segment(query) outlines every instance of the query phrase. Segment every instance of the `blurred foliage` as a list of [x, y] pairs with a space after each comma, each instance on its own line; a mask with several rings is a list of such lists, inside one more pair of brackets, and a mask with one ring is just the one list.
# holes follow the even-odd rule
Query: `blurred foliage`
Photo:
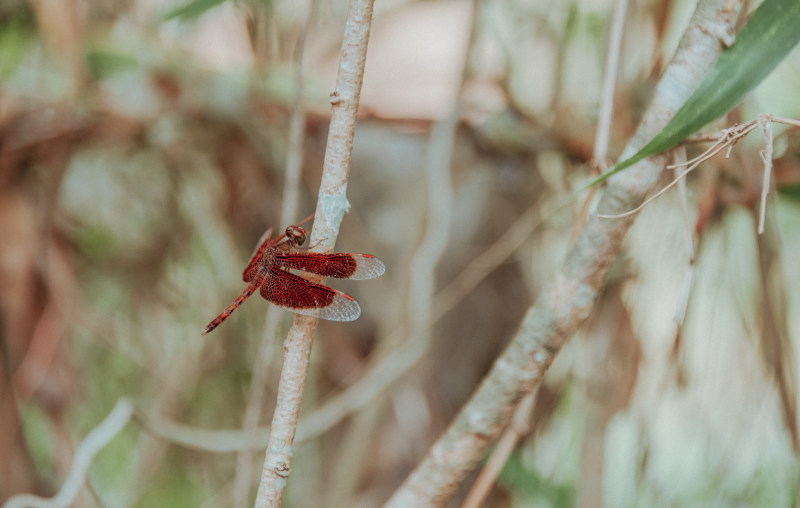
[[26, 12], [16, 17], [0, 17], [0, 83], [11, 77], [18, 68], [24, 58], [26, 53], [36, 36], [35, 27]]
[[229, 0], [194, 0], [174, 8], [165, 14], [163, 18], [164, 20], [177, 19], [184, 21], [191, 21], [207, 11]]
[[125, 52], [98, 48], [89, 51], [86, 56], [88, 69], [93, 79], [106, 79], [117, 73], [136, 69], [139, 64], [137, 60], [131, 55]]
[[[199, 330], [242, 291], [241, 270], [265, 228], [284, 229], [279, 218], [294, 92], [294, 57], [306, 5], [295, 2], [172, 2], [167, 5], [130, 0], [100, 4], [4, 2], [0, 9], [0, 329], [5, 370], [0, 432], [0, 499], [21, 491], [52, 496], [66, 477], [75, 447], [123, 396], [136, 400], [138, 417], [97, 456], [77, 506], [231, 506], [238, 455], [201, 449], [225, 443], [230, 434], [202, 434], [191, 448], [157, 435], [154, 416], [179, 424], [187, 440], [200, 431], [241, 429], [268, 304], [255, 295], [220, 328], [204, 338]], [[774, 225], [760, 241], [753, 232], [761, 181], [761, 137], [750, 136], [729, 157], [706, 162], [687, 182], [688, 219], [682, 218], [680, 198], [670, 192], [641, 213], [592, 319], [562, 350], [539, 391], [530, 434], [508, 462], [487, 506], [582, 506], [589, 499], [611, 506], [789, 506], [797, 496], [798, 466], [788, 419], [796, 399], [800, 266], [790, 256], [800, 248], [800, 160], [796, 130], [776, 131], [775, 185], [768, 210]], [[525, 1], [482, 3], [469, 64], [451, 171], [454, 210], [446, 256], [435, 262], [435, 300], [532, 206], [543, 216], [589, 176], [611, 3]], [[454, 103], [468, 31], [468, 2], [406, 2], [376, 11], [348, 190], [351, 211], [342, 224], [337, 250], [371, 252], [387, 262], [387, 274], [373, 281], [331, 283], [359, 299], [363, 315], [356, 323], [321, 323], [314, 347], [304, 415], [358, 385], [380, 358], [391, 358], [409, 342], [411, 261], [427, 228], [429, 194], [426, 171], [432, 128]], [[573, 202], [523, 238], [474, 288], [461, 290], [452, 308], [434, 323], [422, 358], [380, 395], [297, 447], [285, 506], [378, 506], [395, 489], [473, 391], [517, 327], [526, 309], [562, 262], [583, 203]], [[609, 153], [619, 154], [631, 133], [694, 2], [635, 3], [628, 12]], [[346, 2], [319, 4], [307, 44], [306, 121], [298, 220], [315, 209]], [[799, 117], [800, 60], [795, 50], [745, 105], [713, 127], [726, 127], [767, 102], [776, 116]], [[696, 255], [686, 321], [680, 328], [672, 320], [690, 264], [686, 231], [694, 235]], [[271, 420], [282, 349], [273, 343], [261, 425]], [[247, 494], [253, 497], [263, 450], [256, 450]], [[292, 314], [282, 312], [279, 337], [288, 329]], [[767, 342], [770, 328], [785, 336]], [[764, 294], [779, 296], [767, 307]]]
[[566, 508], [575, 506], [575, 499], [576, 489], [574, 484], [563, 484], [548, 478], [541, 478], [538, 472], [533, 472], [523, 464], [518, 453], [511, 455], [503, 470], [499, 484], [516, 493], [520, 498], [520, 504], [524, 506], [550, 506], [554, 508]]
[[23, 413], [22, 418], [25, 423], [25, 431], [26, 444], [29, 450], [37, 471], [44, 477], [49, 479], [52, 478], [56, 453], [53, 435], [53, 431], [50, 420], [42, 408], [34, 404], [30, 404], [23, 408]]

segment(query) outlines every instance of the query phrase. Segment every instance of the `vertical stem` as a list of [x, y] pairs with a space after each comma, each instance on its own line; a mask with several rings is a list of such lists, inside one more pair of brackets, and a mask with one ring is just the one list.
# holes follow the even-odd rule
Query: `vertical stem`
[[[345, 27], [339, 71], [335, 90], [331, 97], [332, 113], [315, 218], [310, 244], [317, 250], [332, 251], [343, 215], [349, 207], [346, 197], [347, 183], [368, 42], [374, 0], [352, 0]], [[317, 322], [316, 318], [297, 315], [284, 344], [285, 354], [269, 442], [255, 506], [259, 508], [280, 506], [282, 497], [291, 468], [292, 449], [310, 357], [313, 333]]]
[[317, 320], [303, 316], [304, 324], [299, 324], [297, 317], [284, 343], [285, 357], [280, 380], [277, 404], [273, 418], [270, 437], [255, 506], [258, 508], [279, 507], [291, 468], [292, 447], [310, 358], [313, 332]]
[[613, 100], [619, 65], [619, 58], [628, 0], [616, 0], [614, 5], [606, 64], [601, 102], [593, 154], [595, 161], [605, 170], [606, 161], [613, 110]]

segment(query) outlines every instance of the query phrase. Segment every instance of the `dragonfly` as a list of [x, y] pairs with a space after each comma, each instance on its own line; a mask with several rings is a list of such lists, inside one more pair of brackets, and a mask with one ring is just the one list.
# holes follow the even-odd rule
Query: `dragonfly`
[[361, 309], [357, 301], [346, 293], [312, 281], [290, 271], [296, 270], [334, 278], [359, 280], [377, 278], [385, 272], [385, 264], [374, 255], [357, 253], [321, 253], [311, 252], [301, 247], [307, 236], [306, 230], [300, 225], [293, 225], [286, 228], [285, 233], [271, 240], [272, 228], [266, 232], [243, 273], [243, 281], [249, 284], [240, 295], [221, 313], [202, 330], [202, 336], [210, 333], [229, 317], [239, 306], [258, 289], [264, 299], [278, 306], [296, 313], [334, 321], [352, 321], [360, 317]]

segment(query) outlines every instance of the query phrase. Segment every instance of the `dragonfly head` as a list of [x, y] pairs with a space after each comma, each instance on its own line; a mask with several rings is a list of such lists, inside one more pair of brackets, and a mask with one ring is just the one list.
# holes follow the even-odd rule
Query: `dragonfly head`
[[299, 226], [288, 226], [285, 232], [285, 236], [293, 242], [297, 246], [302, 245], [305, 241], [307, 233], [305, 229]]

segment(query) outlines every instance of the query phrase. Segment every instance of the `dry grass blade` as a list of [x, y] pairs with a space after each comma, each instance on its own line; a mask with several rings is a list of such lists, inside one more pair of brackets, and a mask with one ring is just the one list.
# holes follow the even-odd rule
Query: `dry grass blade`
[[767, 199], [771, 185], [771, 181], [773, 153], [773, 143], [772, 122], [770, 118], [766, 116], [761, 116], [758, 122], [763, 131], [764, 135], [765, 148], [760, 152], [760, 156], [764, 165], [761, 194], [758, 228], [758, 234], [763, 234], [766, 211], [766, 207]]
[[623, 213], [614, 215], [602, 214], [596, 215], [601, 219], [618, 219], [628, 217], [640, 211], [650, 203], [662, 195], [668, 190], [679, 183], [682, 179], [701, 164], [724, 150], [730, 150], [740, 139], [759, 126], [757, 120], [730, 129], [724, 130], [715, 143], [700, 155], [685, 163], [668, 166], [666, 168], [675, 168], [685, 166], [689, 166], [666, 186], [647, 199], [640, 205], [633, 209]]

